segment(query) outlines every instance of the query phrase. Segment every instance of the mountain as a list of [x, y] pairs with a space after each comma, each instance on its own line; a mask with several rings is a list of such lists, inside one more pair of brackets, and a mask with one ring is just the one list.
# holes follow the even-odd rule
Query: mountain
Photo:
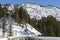
[[2, 7], [2, 8], [5, 7], [10, 11], [13, 11], [14, 12], [16, 7], [19, 9], [22, 5], [24, 9], [26, 9], [31, 18], [36, 18], [38, 20], [42, 18], [40, 17], [47, 17], [48, 15], [52, 15], [54, 17], [58, 20], [60, 20], [60, 9], [56, 7], [52, 6], [44, 6], [36, 4], [30, 3], [24, 3], [20, 5], [18, 3], [17, 5], [11, 4], [5, 4], [7, 5], [3, 4]]
[[[35, 35], [41, 35], [41, 33], [37, 31], [37, 28], [36, 29], [34, 28], [35, 27], [37, 26], [37, 24], [36, 24], [36, 20], [40, 20], [42, 17], [47, 17], [48, 15], [51, 15], [54, 17], [58, 20], [60, 21], [60, 9], [56, 7], [53, 6], [42, 6], [42, 5], [38, 5], [38, 4], [32, 4], [32, 3], [24, 3], [20, 5], [14, 5], [14, 4], [6, 4], [6, 5], [4, 4], [2, 5], [2, 9], [6, 9], [1, 13], [2, 16], [2, 13], [4, 14], [3, 12], [5, 12], [5, 10], [7, 10], [6, 13], [9, 14], [6, 19], [5, 22], [6, 21], [6, 25], [5, 26], [6, 26], [6, 29], [8, 29], [10, 27], [10, 25], [12, 26], [13, 29], [12, 30], [13, 31], [13, 35], [17, 34], [17, 35], [29, 35], [32, 36], [32, 35], [35, 36]], [[14, 15], [15, 18], [16, 15], [14, 15], [16, 10], [15, 9], [17, 8], [20, 9], [22, 5], [23, 9], [26, 9], [27, 13], [29, 15], [32, 20], [28, 19], [30, 23], [32, 23], [32, 25], [28, 23], [25, 23], [27, 25], [19, 24], [15, 21], [15, 19], [11, 17], [11, 15]], [[2, 20], [2, 17], [0, 18], [0, 26], [4, 25], [2, 23], [3, 23], [3, 21], [1, 21]], [[20, 15], [21, 19], [25, 17], [23, 14]], [[25, 30], [26, 28], [23, 27], [22, 26], [27, 26], [27, 30]], [[39, 26], [40, 24], [38, 25], [39, 27], [38, 28], [41, 27]], [[36, 18], [36, 20], [33, 20], [34, 19]], [[1, 32], [2, 32], [2, 29], [1, 29]], [[5, 33], [7, 35], [6, 33], [9, 33], [7, 32]], [[18, 12], [15, 13], [17, 14]], [[24, 17], [21, 16], [23, 15]], [[12, 24], [10, 24], [12, 22]], [[39, 28], [38, 30], [40, 30]], [[21, 21], [21, 20], [18, 20]], [[32, 26], [32, 25], [34, 25]], [[35, 26], [33, 27], [33, 26]], [[17, 10], [18, 11], [18, 10]], [[18, 18], [19, 19], [19, 18]], [[26, 19], [27, 20], [27, 19]], [[1, 33], [2, 34], [2, 33]], [[44, 33], [43, 34], [44, 34]]]
[[44, 6], [36, 4], [28, 3], [24, 3], [26, 4], [22, 4], [23, 8], [26, 9], [31, 18], [36, 18], [38, 20], [42, 18], [40, 17], [47, 17], [48, 15], [52, 15], [54, 17], [58, 20], [60, 20], [60, 9], [56, 7], [52, 6]]
[[[7, 4], [6, 5], [2, 5], [2, 9], [4, 9], [1, 11], [4, 11], [0, 14], [5, 15], [5, 16], [0, 17], [0, 29], [1, 27], [0, 31], [1, 29], [0, 34], [1, 32], [0, 36], [2, 37], [4, 35], [4, 37], [8, 37], [6, 36], [10, 35], [11, 31], [13, 36], [14, 36], [18, 35], [16, 36], [22, 35], [33, 36], [37, 36], [42, 34], [39, 32], [33, 27], [29, 24], [27, 23], [24, 24], [26, 25], [22, 24], [18, 24], [15, 20], [15, 19], [10, 16], [13, 15], [14, 15], [15, 9], [20, 7], [20, 5]], [[4, 33], [3, 32], [4, 29]], [[6, 10], [7, 10], [7, 11], [6, 12]], [[7, 15], [8, 15], [8, 16], [7, 17]], [[22, 26], [23, 26], [23, 27], [22, 28]]]

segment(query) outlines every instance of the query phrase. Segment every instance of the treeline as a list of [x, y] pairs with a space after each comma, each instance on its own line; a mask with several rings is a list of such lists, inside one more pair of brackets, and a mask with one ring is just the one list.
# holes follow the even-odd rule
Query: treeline
[[60, 38], [60, 21], [57, 21], [56, 18], [50, 15], [46, 18], [47, 17], [42, 17], [42, 19], [40, 19], [37, 26], [39, 30], [43, 35], [48, 36], [59, 36]]

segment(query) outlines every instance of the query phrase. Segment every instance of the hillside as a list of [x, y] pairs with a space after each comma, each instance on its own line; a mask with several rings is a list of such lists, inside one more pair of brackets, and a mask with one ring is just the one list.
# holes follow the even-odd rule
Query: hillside
[[[53, 6], [42, 6], [42, 5], [38, 5], [38, 4], [32, 4], [32, 3], [24, 3], [20, 5], [14, 5], [14, 4], [0, 4], [0, 26], [2, 28], [2, 31], [1, 32], [2, 32], [2, 34], [5, 34], [3, 36], [7, 35], [6, 36], [12, 36], [16, 34], [16, 35], [29, 35], [29, 36], [40, 36], [41, 35], [41, 36], [60, 36], [60, 31], [59, 30], [60, 30], [60, 9], [56, 7]], [[12, 32], [12, 31], [14, 31]], [[12, 29], [13, 29], [13, 30]], [[8, 31], [7, 31], [8, 30]]]

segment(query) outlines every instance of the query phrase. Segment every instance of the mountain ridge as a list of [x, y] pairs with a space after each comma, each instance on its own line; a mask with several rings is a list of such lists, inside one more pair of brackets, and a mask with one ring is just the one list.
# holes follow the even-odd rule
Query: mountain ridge
[[[59, 15], [57, 15], [57, 12], [60, 15], [59, 13], [60, 13], [59, 11], [60, 11], [60, 9], [56, 7], [52, 7], [52, 6], [46, 6], [45, 8], [44, 6], [36, 5], [36, 4], [30, 4], [30, 3], [23, 4], [25, 5], [25, 9], [27, 9], [27, 11], [30, 16], [31, 11], [32, 13], [35, 12], [37, 14], [37, 16], [39, 15], [37, 13], [41, 12], [39, 10], [43, 11], [42, 15], [44, 15], [43, 13], [45, 13], [47, 17], [47, 14], [45, 13], [45, 11], [50, 13], [48, 15], [53, 15], [54, 17]], [[28, 12], [28, 10], [30, 10], [30, 13]], [[30, 9], [27, 9], [27, 8], [30, 8]], [[57, 19], [60, 20], [60, 18]], [[40, 17], [41, 15], [39, 16]], [[51, 12], [53, 12], [51, 13]], [[54, 12], [56, 12], [54, 13]], [[24, 7], [24, 6], [23, 6]], [[32, 10], [32, 11], [31, 10]], [[52, 10], [52, 11], [51, 11]], [[39, 11], [39, 12], [38, 12]]]
[[31, 18], [35, 18], [35, 16], [37, 20], [38, 18], [38, 20], [42, 18], [40, 17], [47, 17], [48, 15], [52, 15], [53, 16], [58, 20], [60, 20], [59, 16], [60, 18], [60, 8], [54, 7], [56, 6], [50, 6], [52, 5], [48, 6], [43, 6], [38, 4], [32, 3], [24, 3], [20, 4], [16, 4], [18, 5], [10, 4], [2, 5], [3, 8], [4, 6], [9, 10], [14, 12], [16, 6], [17, 8], [18, 6], [18, 10], [21, 6], [25, 7], [23, 8], [26, 9], [28, 14], [29, 14]]

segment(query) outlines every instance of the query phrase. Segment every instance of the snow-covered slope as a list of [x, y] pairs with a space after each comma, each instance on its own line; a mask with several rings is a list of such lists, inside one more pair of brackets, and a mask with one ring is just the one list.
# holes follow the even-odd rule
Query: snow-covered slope
[[[5, 28], [6, 32], [5, 30], [5, 36], [6, 38], [9, 34], [10, 23], [11, 24], [13, 24], [11, 26], [13, 27], [11, 28], [13, 36], [18, 36], [22, 35], [33, 36], [37, 36], [42, 34], [39, 32], [29, 24], [27, 22], [24, 26], [24, 24], [20, 24], [20, 25], [15, 22], [13, 18], [9, 17], [10, 18], [6, 19], [6, 26], [5, 24], [6, 30]], [[0, 34], [1, 32], [0, 36], [2, 37], [3, 34], [2, 33], [3, 28], [2, 30], [1, 27], [2, 29], [2, 25], [0, 25], [1, 28], [0, 28]], [[3, 24], [1, 23], [3, 22], [1, 18], [0, 22], [1, 20], [0, 24]]]
[[[24, 27], [17, 25], [12, 25], [13, 29], [13, 31], [14, 33], [12, 34], [16, 35], [14, 36], [19, 35], [17, 36], [22, 35], [34, 36], [41, 35], [41, 33], [39, 32], [29, 24], [27, 23], [26, 22], [27, 31]], [[25, 32], [25, 30], [26, 30], [26, 31]]]
[[35, 18], [37, 19], [41, 19], [41, 17], [48, 17], [46, 16], [51, 15], [55, 17], [59, 20], [60, 20], [60, 9], [56, 7], [50, 6], [45, 6], [45, 7], [37, 4], [27, 3], [21, 5], [24, 7], [22, 8], [26, 9], [31, 18], [37, 17]]

